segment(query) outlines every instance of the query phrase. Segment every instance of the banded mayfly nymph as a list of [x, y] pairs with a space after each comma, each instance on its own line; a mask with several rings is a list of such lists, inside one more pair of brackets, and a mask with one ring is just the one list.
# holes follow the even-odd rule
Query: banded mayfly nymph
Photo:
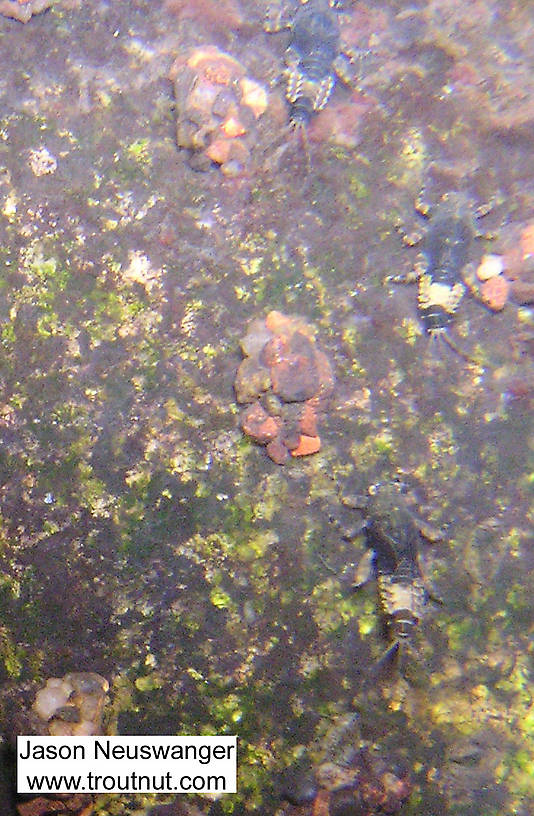
[[359, 505], [365, 517], [360, 529], [364, 532], [368, 549], [360, 561], [352, 583], [353, 588], [358, 589], [370, 580], [376, 578], [379, 600], [389, 637], [392, 643], [385, 655], [392, 656], [399, 650], [400, 645], [411, 641], [415, 630], [423, 615], [426, 602], [430, 596], [419, 563], [418, 551], [421, 540], [433, 542], [441, 539], [441, 533], [432, 529], [425, 523], [416, 518], [408, 506], [404, 494], [404, 485], [398, 482], [388, 482], [370, 486], [368, 498]]

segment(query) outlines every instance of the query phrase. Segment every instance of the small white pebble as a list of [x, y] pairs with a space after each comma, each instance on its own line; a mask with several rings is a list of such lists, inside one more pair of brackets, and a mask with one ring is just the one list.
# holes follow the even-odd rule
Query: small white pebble
[[57, 709], [63, 706], [67, 703], [71, 692], [68, 688], [64, 688], [62, 683], [59, 687], [57, 685], [53, 685], [49, 682], [46, 687], [38, 692], [33, 706], [33, 710], [42, 720], [47, 721], [52, 717]]
[[35, 176], [41, 176], [54, 173], [57, 168], [57, 159], [48, 151], [46, 147], [41, 147], [37, 149], [31, 149], [29, 152], [29, 164]]
[[488, 254], [483, 257], [476, 271], [477, 278], [481, 281], [485, 281], [498, 276], [503, 272], [504, 266], [502, 255]]

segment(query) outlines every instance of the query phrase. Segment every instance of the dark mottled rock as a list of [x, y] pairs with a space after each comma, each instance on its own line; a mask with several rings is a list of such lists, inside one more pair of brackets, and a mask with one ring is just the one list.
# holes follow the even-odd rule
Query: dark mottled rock
[[268, 414], [257, 401], [244, 410], [241, 415], [241, 426], [244, 432], [253, 439], [260, 444], [267, 444], [276, 438], [280, 430], [280, 422]]
[[268, 389], [271, 384], [271, 378], [268, 369], [261, 367], [255, 358], [247, 357], [242, 362], [239, 367], [234, 385], [237, 401], [241, 404], [251, 402], [258, 398], [260, 394]]

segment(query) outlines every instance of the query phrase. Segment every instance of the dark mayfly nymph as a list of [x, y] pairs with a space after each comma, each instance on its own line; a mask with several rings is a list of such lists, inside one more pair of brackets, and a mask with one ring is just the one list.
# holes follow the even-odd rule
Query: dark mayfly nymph
[[287, 84], [286, 97], [291, 106], [290, 121], [294, 127], [306, 127], [313, 113], [323, 109], [329, 100], [338, 77], [350, 85], [354, 82], [354, 59], [362, 56], [343, 45], [340, 32], [337, 0], [301, 0], [293, 14], [286, 4], [272, 4], [269, 8], [264, 28], [269, 32], [277, 32], [286, 28], [290, 30], [290, 41], [285, 54]]
[[446, 334], [447, 329], [454, 319], [459, 305], [467, 288], [464, 279], [465, 270], [468, 265], [474, 239], [492, 237], [477, 230], [475, 221], [489, 212], [490, 206], [481, 206], [474, 211], [466, 196], [460, 193], [446, 193], [434, 209], [418, 201], [416, 205], [417, 212], [430, 220], [426, 234], [413, 236], [404, 235], [404, 242], [411, 247], [421, 243], [422, 259], [411, 272], [387, 277], [387, 281], [397, 283], [418, 282], [418, 309], [425, 329], [432, 336], [441, 336], [460, 356], [467, 357]]
[[379, 600], [392, 643], [389, 651], [396, 652], [400, 644], [410, 640], [422, 615], [428, 596], [418, 558], [420, 540], [436, 541], [439, 535], [417, 520], [408, 507], [403, 492], [403, 486], [398, 481], [371, 486], [368, 497], [362, 508], [365, 519], [362, 525], [368, 548], [359, 565], [352, 584], [357, 589], [376, 576]]

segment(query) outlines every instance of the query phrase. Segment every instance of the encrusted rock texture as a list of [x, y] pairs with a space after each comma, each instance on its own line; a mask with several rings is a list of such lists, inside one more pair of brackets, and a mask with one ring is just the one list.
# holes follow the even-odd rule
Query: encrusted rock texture
[[[5, 738], [0, 773], [2, 801], [13, 802], [10, 759], [18, 712], [28, 711], [48, 679], [88, 671], [108, 679], [107, 733], [238, 733], [240, 742], [238, 795], [218, 801], [142, 794], [95, 798], [97, 814], [272, 814], [295, 807], [328, 816], [356, 802], [319, 784], [329, 750], [329, 728], [348, 711], [361, 718], [355, 765], [363, 774], [365, 751], [379, 763], [368, 771], [370, 797], [396, 793], [405, 814], [525, 814], [534, 796], [532, 765], [534, 726], [531, 695], [534, 549], [532, 543], [534, 340], [532, 313], [533, 5], [517, 2], [438, 0], [343, 3], [344, 40], [367, 52], [357, 89], [338, 82], [325, 109], [312, 117], [308, 132], [291, 131], [284, 73], [288, 35], [271, 36], [262, 29], [265, 5], [248, 0], [134, 0], [126, 3], [59, 1], [25, 25], [0, 15], [0, 492], [0, 710]], [[423, 518], [446, 533], [441, 543], [421, 547], [420, 557], [432, 595], [444, 603], [429, 603], [404, 671], [379, 672], [386, 643], [373, 589], [349, 593], [344, 579], [363, 554], [362, 517], [347, 498], [364, 494], [370, 485], [397, 478], [417, 496]], [[386, 278], [412, 270], [418, 251], [402, 245], [398, 223], [425, 232], [425, 220], [413, 212], [422, 188], [432, 204], [448, 191], [464, 190], [475, 203], [493, 205], [480, 228], [494, 235], [474, 242], [467, 272], [474, 283], [447, 330], [466, 358], [424, 332], [417, 309], [417, 287], [390, 285]], [[246, 113], [232, 78], [210, 123], [246, 141], [246, 162], [194, 164], [205, 151], [178, 145], [176, 100], [169, 72], [176, 60], [209, 46], [228, 56], [267, 96], [263, 114]], [[273, 312], [302, 320], [298, 332], [263, 334], [242, 383], [251, 389], [251, 400], [237, 405], [234, 384], [249, 326]], [[256, 404], [269, 416], [262, 445], [279, 440], [285, 447], [286, 465], [279, 467], [242, 433], [240, 412]], [[280, 778], [300, 760], [315, 783], [303, 805], [284, 801]], [[502, 257], [502, 269], [489, 305], [484, 305], [476, 272], [486, 254]], [[336, 381], [323, 408], [307, 410], [325, 376], [321, 353]], [[257, 369], [257, 355], [278, 336], [275, 361]], [[319, 437], [319, 452], [292, 456], [305, 438]], [[277, 420], [296, 412], [280, 440]], [[238, 106], [231, 126], [223, 104]]]

